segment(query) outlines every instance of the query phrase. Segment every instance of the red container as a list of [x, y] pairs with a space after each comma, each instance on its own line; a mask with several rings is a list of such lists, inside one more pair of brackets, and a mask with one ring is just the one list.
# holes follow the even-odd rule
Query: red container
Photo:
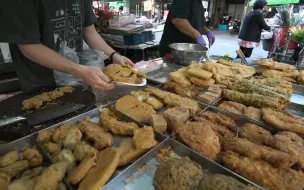
[[[287, 39], [288, 32], [290, 28], [290, 26], [283, 26], [281, 30], [280, 41], [280, 47], [284, 47], [285, 43], [285, 42]], [[298, 44], [295, 42], [291, 40], [289, 44], [288, 49], [295, 50]]]

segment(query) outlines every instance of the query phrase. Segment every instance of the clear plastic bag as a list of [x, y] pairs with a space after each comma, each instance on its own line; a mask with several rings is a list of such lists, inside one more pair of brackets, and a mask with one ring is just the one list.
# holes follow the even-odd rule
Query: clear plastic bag
[[[66, 58], [74, 62], [73, 64], [79, 64], [87, 66], [97, 67], [101, 69], [105, 68], [104, 67], [104, 61], [106, 57], [104, 53], [98, 50], [94, 49], [87, 49], [82, 52], [76, 52], [65, 44], [63, 42], [60, 46], [60, 50], [59, 53]], [[83, 79], [77, 77], [71, 74], [58, 71], [54, 71], [53, 75], [56, 83], [57, 85], [62, 86], [69, 85], [73, 86], [78, 85], [86, 85], [85, 81], [83, 81]]]

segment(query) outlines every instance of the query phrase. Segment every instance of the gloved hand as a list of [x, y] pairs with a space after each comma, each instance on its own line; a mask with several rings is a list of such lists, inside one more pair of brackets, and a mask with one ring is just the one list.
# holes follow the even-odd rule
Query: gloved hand
[[213, 33], [209, 31], [206, 33], [206, 37], [207, 36], [210, 46], [214, 44], [215, 40], [215, 37]]
[[199, 45], [206, 46], [206, 43], [202, 36], [200, 36], [200, 37], [196, 39], [196, 43]]

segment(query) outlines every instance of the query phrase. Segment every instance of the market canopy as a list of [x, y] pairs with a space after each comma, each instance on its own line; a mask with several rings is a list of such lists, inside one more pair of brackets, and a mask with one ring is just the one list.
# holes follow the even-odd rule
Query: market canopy
[[[299, 3], [300, 0], [267, 0], [267, 5], [277, 5], [292, 4]], [[256, 0], [252, 0], [254, 1], [249, 2], [249, 6], [253, 6], [253, 5], [255, 1]]]

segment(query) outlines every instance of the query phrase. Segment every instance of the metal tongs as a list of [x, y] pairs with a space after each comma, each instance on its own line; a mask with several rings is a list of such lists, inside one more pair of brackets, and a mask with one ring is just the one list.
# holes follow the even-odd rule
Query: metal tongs
[[245, 65], [249, 65], [245, 57], [244, 53], [240, 50], [236, 50], [237, 55], [239, 56], [241, 60]]

